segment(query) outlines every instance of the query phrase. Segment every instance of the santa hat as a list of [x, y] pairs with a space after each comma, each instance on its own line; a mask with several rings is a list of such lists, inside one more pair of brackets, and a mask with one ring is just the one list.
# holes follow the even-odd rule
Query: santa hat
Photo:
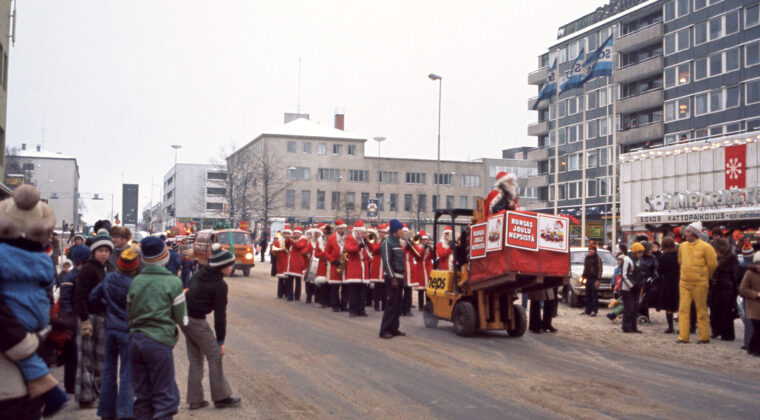
[[517, 180], [517, 178], [514, 174], [503, 171], [502, 171], [497, 174], [496, 179], [494, 186], [497, 187], [505, 184], [512, 183]]
[[378, 232], [378, 228], [377, 226], [370, 225], [366, 227], [369, 232], [377, 233]]
[[409, 231], [409, 229], [407, 225], [407, 224], [404, 223], [402, 229], [403, 230], [407, 232]]
[[324, 231], [326, 228], [326, 223], [318, 223], [316, 229], [321, 230], [319, 231]]
[[365, 225], [363, 221], [361, 220], [357, 220], [354, 225], [353, 228], [354, 231], [366, 231]]
[[335, 222], [335, 227], [336, 229], [341, 228], [345, 228], [347, 227], [346, 223], [342, 220], [340, 219], [336, 219]]
[[419, 234], [422, 239], [429, 239], [429, 237], [426, 231], [420, 229]]
[[382, 224], [378, 226], [379, 233], [380, 232], [387, 233], [389, 229], [389, 223], [385, 223], [387, 224]]
[[285, 224], [282, 231], [284, 233], [292, 233], [291, 227], [290, 224]]
[[451, 226], [446, 226], [444, 229], [444, 234], [448, 233], [452, 233], [452, 229]]
[[293, 233], [296, 233], [303, 234], [303, 228], [300, 226], [298, 226], [293, 229]]

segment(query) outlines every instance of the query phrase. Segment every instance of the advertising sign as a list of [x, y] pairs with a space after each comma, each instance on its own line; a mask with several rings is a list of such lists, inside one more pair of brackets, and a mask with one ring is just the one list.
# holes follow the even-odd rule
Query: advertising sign
[[136, 225], [138, 220], [138, 215], [137, 211], [138, 205], [138, 194], [139, 184], [123, 184], [122, 199], [122, 209], [123, 223], [126, 225]]
[[504, 213], [502, 213], [489, 217], [487, 224], [487, 231], [486, 252], [499, 251], [503, 248], [503, 244], [502, 237], [504, 229]]
[[537, 249], [537, 230], [538, 220], [535, 216], [512, 212], [507, 212], [506, 235], [506, 246], [536, 251]]
[[378, 219], [378, 200], [376, 199], [369, 199], [367, 205], [367, 220], [372, 221], [377, 221]]
[[731, 189], [735, 188], [742, 189], [746, 187], [746, 175], [747, 171], [746, 162], [746, 144], [742, 144], [734, 146], [725, 147], [725, 189]]
[[486, 256], [486, 241], [487, 223], [480, 223], [482, 224], [473, 225], [471, 228], [470, 241], [470, 259], [482, 258]]
[[540, 214], [538, 218], [538, 247], [542, 249], [561, 252], [569, 252], [568, 229], [568, 219], [563, 217]]

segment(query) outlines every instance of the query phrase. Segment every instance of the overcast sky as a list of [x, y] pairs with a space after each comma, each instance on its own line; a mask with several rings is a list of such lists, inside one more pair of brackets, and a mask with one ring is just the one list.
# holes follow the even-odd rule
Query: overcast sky
[[[7, 144], [11, 147], [25, 143], [76, 156], [81, 171], [80, 191], [87, 193], [116, 193], [116, 211], [120, 210], [121, 181], [140, 184], [140, 210], [149, 202], [152, 176], [157, 201], [162, 178], [174, 162], [173, 144], [182, 144], [178, 162], [205, 163], [220, 156], [220, 147], [241, 146], [265, 130], [281, 125], [284, 112], [295, 112], [298, 104], [298, 68], [301, 59], [301, 110], [318, 122], [332, 126], [335, 108], [346, 111], [346, 130], [370, 138], [383, 135], [382, 156], [435, 158], [438, 86], [426, 77], [431, 71], [443, 76], [442, 158], [462, 160], [498, 156], [503, 148], [535, 144], [535, 138], [527, 137], [526, 126], [537, 119], [534, 111], [527, 111], [527, 99], [536, 94], [536, 87], [527, 85], [527, 74], [537, 68], [537, 56], [555, 41], [558, 27], [596, 9], [604, 0], [460, 1], [140, 1], [19, 1], [15, 45], [10, 52]], [[87, 201], [86, 222], [109, 215], [110, 202]], [[375, 157], [378, 144], [369, 141], [365, 152]]]

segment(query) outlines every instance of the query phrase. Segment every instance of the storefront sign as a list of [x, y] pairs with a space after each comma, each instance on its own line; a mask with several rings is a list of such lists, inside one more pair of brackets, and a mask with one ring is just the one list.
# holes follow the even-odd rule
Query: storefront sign
[[731, 189], [735, 188], [742, 189], [746, 187], [746, 144], [725, 147], [725, 185], [726, 189]]
[[644, 198], [646, 206], [644, 210], [647, 212], [659, 212], [669, 210], [677, 210], [690, 209], [723, 207], [752, 204], [760, 204], [760, 187], [751, 187], [747, 188], [735, 189], [710, 192], [688, 192], [669, 194], [654, 194]]
[[471, 226], [470, 239], [470, 259], [474, 259], [481, 258], [486, 256], [486, 241], [487, 223], [482, 223], [475, 225]]
[[486, 252], [499, 251], [503, 248], [502, 236], [504, 231], [504, 213], [500, 213], [490, 217], [488, 221], [487, 230]]
[[662, 224], [666, 223], [673, 224], [677, 224], [690, 223], [696, 221], [708, 222], [711, 221], [717, 221], [726, 222], [740, 220], [760, 219], [760, 208], [752, 207], [742, 207], [740, 208], [734, 208], [715, 210], [689, 211], [666, 213], [642, 213], [637, 216], [638, 223], [643, 224]]
[[537, 239], [538, 219], [536, 216], [529, 215], [513, 212], [507, 212], [506, 235], [506, 246], [530, 250], [537, 250], [538, 243]]
[[568, 252], [569, 240], [569, 220], [564, 217], [540, 214], [538, 218], [538, 247], [541, 249], [563, 252]]

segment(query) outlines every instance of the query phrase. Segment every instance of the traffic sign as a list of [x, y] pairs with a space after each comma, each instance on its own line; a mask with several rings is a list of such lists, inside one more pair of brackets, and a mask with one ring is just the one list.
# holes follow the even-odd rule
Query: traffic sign
[[241, 230], [248, 230], [249, 228], [249, 222], [245, 220], [241, 221], [239, 226]]

